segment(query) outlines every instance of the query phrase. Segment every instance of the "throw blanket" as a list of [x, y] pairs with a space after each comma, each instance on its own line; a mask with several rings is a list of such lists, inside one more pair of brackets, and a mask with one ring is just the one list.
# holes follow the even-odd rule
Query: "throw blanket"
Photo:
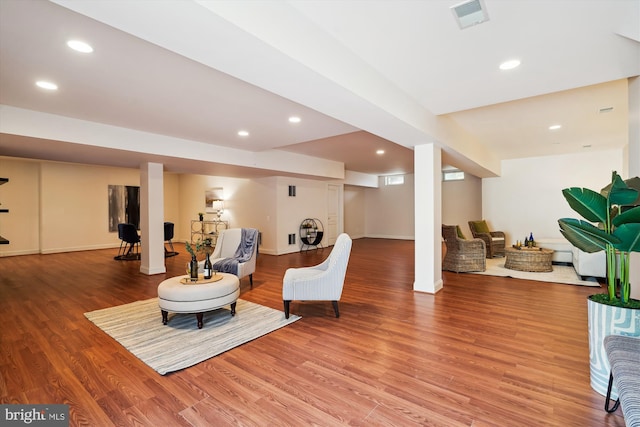
[[248, 261], [251, 257], [253, 253], [254, 247], [257, 243], [258, 229], [253, 229], [241, 228], [241, 241], [232, 258], [225, 258], [218, 261], [213, 265], [213, 269], [220, 272], [229, 273], [236, 275], [238, 275], [238, 264]]

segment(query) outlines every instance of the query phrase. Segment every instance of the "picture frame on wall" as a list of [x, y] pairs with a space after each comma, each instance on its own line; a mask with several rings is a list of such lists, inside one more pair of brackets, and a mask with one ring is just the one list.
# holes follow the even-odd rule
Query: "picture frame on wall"
[[218, 211], [218, 207], [214, 206], [216, 201], [224, 200], [223, 193], [223, 187], [215, 187], [217, 188], [212, 188], [205, 190], [205, 211], [209, 213], [214, 213]]
[[140, 228], [140, 186], [108, 185], [109, 232], [118, 232], [118, 224], [123, 223], [130, 223], [136, 226], [136, 230]]

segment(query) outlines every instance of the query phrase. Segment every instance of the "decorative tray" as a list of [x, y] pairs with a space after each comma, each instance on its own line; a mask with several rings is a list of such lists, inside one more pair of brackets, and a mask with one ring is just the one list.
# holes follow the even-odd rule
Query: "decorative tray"
[[180, 279], [180, 283], [182, 284], [193, 285], [209, 283], [215, 282], [221, 280], [223, 277], [223, 275], [215, 273], [210, 279], [204, 279], [204, 277], [202, 274], [198, 275], [198, 279], [196, 280], [191, 279], [188, 275]]
[[527, 247], [523, 246], [519, 247], [515, 245], [512, 245], [513, 248], [518, 250], [529, 251], [539, 251], [542, 249], [539, 247]]

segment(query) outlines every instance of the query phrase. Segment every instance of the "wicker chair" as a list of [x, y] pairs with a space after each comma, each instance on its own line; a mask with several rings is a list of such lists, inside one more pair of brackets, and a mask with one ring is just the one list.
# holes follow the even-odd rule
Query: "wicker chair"
[[492, 258], [498, 256], [505, 256], [505, 233], [501, 231], [490, 231], [490, 230], [485, 220], [479, 221], [469, 221], [468, 224], [474, 238], [479, 238], [484, 241], [487, 249], [486, 254], [487, 258]]
[[463, 238], [458, 226], [442, 225], [442, 234], [445, 240], [446, 248], [446, 254], [443, 263], [443, 270], [458, 272], [486, 271], [486, 248], [483, 239], [465, 239]]

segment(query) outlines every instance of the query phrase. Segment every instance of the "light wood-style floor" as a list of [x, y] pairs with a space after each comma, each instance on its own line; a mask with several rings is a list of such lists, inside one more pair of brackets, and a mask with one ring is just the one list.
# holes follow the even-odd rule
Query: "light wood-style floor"
[[[113, 261], [116, 250], [107, 250], [0, 258], [0, 403], [69, 403], [72, 426], [167, 426], [278, 425], [431, 426], [624, 426], [620, 412], [608, 416], [603, 409], [604, 398], [591, 390], [589, 383], [586, 299], [594, 288], [444, 272], [444, 289], [436, 295], [413, 292], [414, 250], [413, 241], [355, 239], [340, 309], [341, 317], [336, 320], [330, 303], [292, 302], [292, 312], [303, 316], [300, 321], [183, 371], [161, 377], [83, 317], [85, 312], [154, 297], [158, 284], [167, 277], [184, 274], [187, 256], [183, 245], [175, 244], [181, 255], [167, 259], [167, 274], [148, 276], [139, 273], [139, 261]], [[316, 264], [327, 256], [330, 249], [280, 256], [260, 255], [252, 291], [246, 278], [241, 285], [241, 298], [282, 310], [281, 281], [286, 267]]]

